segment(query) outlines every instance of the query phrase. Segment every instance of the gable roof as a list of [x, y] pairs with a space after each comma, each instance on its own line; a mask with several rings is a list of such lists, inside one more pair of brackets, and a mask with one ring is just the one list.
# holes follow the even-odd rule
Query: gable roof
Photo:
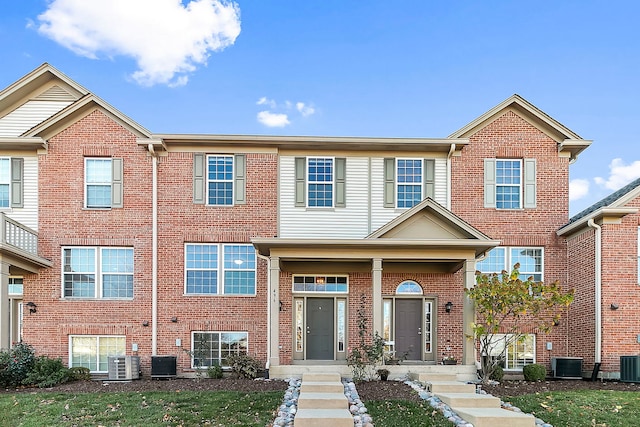
[[585, 226], [590, 219], [597, 219], [605, 216], [622, 218], [625, 215], [638, 212], [639, 208], [629, 207], [625, 207], [627, 202], [634, 199], [640, 195], [640, 177], [630, 183], [592, 205], [570, 218], [569, 222], [560, 229], [557, 234], [562, 235], [569, 234]]
[[560, 152], [568, 152], [573, 160], [585, 149], [593, 142], [585, 140], [577, 134], [520, 96], [521, 95], [514, 94], [496, 106], [455, 132], [448, 137], [451, 138], [466, 138], [502, 115], [505, 111], [513, 111], [553, 139], [559, 144], [558, 148]]

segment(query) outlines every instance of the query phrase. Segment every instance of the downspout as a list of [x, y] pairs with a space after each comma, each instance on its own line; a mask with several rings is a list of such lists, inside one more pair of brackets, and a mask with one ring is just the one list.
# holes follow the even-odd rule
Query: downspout
[[601, 249], [602, 243], [601, 228], [593, 219], [589, 219], [588, 226], [595, 229], [595, 363], [601, 363], [602, 343], [602, 303], [601, 299], [602, 289], [602, 270], [601, 261], [602, 263]]
[[260, 254], [256, 250], [256, 255], [267, 262], [267, 332], [266, 336], [267, 354], [267, 360], [265, 366], [265, 370], [269, 370], [270, 365], [271, 351], [271, 286], [270, 261], [269, 257]]
[[449, 151], [447, 155], [447, 178], [446, 183], [447, 187], [446, 192], [447, 190], [447, 208], [451, 211], [451, 186], [452, 188], [451, 179], [451, 157], [455, 151], [456, 145], [454, 142], [450, 147]]
[[157, 355], [158, 316], [158, 282], [157, 278], [158, 274], [158, 212], [157, 205], [158, 201], [157, 192], [157, 166], [158, 158], [154, 148], [153, 144], [148, 144], [148, 150], [152, 158], [152, 356]]

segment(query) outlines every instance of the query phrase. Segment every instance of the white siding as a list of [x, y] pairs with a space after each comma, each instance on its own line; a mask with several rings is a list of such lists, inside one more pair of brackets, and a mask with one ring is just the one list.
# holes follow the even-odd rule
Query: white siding
[[24, 157], [23, 171], [24, 177], [23, 186], [24, 208], [12, 208], [5, 211], [6, 215], [12, 219], [21, 223], [37, 231], [38, 227], [38, 159], [36, 155], [32, 157]]
[[[371, 232], [375, 231], [406, 211], [406, 209], [388, 208], [384, 208], [383, 194], [384, 178], [384, 158], [372, 158], [372, 187], [374, 190], [372, 193], [372, 228]], [[447, 161], [443, 158], [437, 158], [435, 161], [435, 201], [445, 207], [447, 206]]]
[[0, 137], [17, 137], [58, 112], [70, 104], [72, 101], [39, 101], [31, 100], [21, 106], [0, 119]]
[[303, 208], [294, 206], [295, 177], [294, 164], [294, 157], [282, 156], [280, 160], [280, 237], [287, 238], [362, 238], [369, 234], [368, 227], [368, 198], [369, 194], [368, 175], [368, 157], [346, 157], [346, 208]]

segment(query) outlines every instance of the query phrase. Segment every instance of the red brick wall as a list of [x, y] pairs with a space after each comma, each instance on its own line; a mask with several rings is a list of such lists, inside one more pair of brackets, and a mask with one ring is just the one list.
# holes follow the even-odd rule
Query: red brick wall
[[[144, 149], [137, 146], [134, 135], [99, 111], [95, 111], [49, 140], [47, 153], [39, 156], [39, 250], [41, 255], [53, 262], [53, 267], [41, 270], [40, 274], [25, 276], [24, 301], [34, 301], [38, 307], [37, 313], [24, 316], [24, 341], [35, 346], [38, 353], [61, 358], [68, 363], [69, 334], [127, 335], [126, 352], [131, 355], [131, 343], [138, 343], [140, 354], [151, 354], [151, 327], [142, 327], [142, 320], [151, 320], [151, 163]], [[126, 246], [134, 248], [134, 300], [74, 300], [62, 298], [61, 251], [62, 246]], [[124, 159], [124, 209], [84, 210], [84, 157], [119, 157]]]

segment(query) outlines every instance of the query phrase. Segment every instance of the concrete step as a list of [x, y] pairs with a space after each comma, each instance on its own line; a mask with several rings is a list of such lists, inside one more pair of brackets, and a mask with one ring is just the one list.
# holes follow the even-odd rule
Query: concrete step
[[435, 394], [440, 393], [475, 393], [476, 387], [474, 384], [469, 384], [461, 382], [455, 381], [431, 381], [426, 383], [427, 390]]
[[474, 392], [475, 393], [435, 393], [436, 396], [445, 403], [454, 409], [458, 407], [485, 408], [500, 408], [500, 399], [490, 395], [479, 394]]
[[454, 410], [461, 418], [470, 423], [475, 427], [535, 427], [535, 418], [533, 415], [516, 412], [498, 408], [475, 408], [455, 407]]
[[344, 385], [340, 382], [311, 381], [303, 381], [301, 384], [300, 392], [323, 393], [344, 393]]
[[454, 373], [420, 373], [415, 376], [418, 382], [424, 383], [434, 381], [457, 381], [457, 375]]
[[317, 382], [341, 382], [341, 377], [339, 373], [315, 373], [307, 372], [302, 375], [302, 381]]
[[348, 401], [344, 393], [345, 392], [337, 393], [315, 393], [307, 392], [303, 393], [301, 392], [298, 399], [298, 409], [348, 409]]
[[353, 427], [354, 423], [353, 415], [346, 409], [298, 409], [294, 419], [294, 427], [325, 427], [329, 426], [336, 427]]

